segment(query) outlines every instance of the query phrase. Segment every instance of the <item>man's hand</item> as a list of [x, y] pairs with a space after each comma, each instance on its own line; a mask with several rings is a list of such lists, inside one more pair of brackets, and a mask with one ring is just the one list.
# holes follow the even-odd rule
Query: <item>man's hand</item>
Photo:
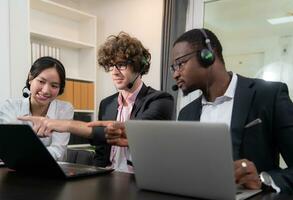
[[250, 189], [260, 189], [262, 184], [259, 177], [257, 170], [253, 162], [250, 161], [246, 159], [242, 159], [240, 160], [234, 161], [234, 174], [236, 183], [239, 184], [243, 185], [245, 188]]
[[62, 132], [68, 132], [68, 129], [70, 121], [68, 120], [55, 120], [44, 117], [32, 116], [21, 116], [23, 117], [18, 117], [18, 120], [27, 121], [29, 121], [33, 123], [33, 129], [39, 137], [47, 137], [51, 135], [53, 131]]
[[95, 121], [87, 123], [88, 128], [89, 127], [102, 126], [107, 126], [114, 122], [115, 121]]
[[107, 144], [108, 143], [112, 145], [127, 147], [128, 145], [128, 141], [126, 136], [125, 127], [124, 123], [120, 122], [113, 122], [109, 124], [107, 125], [109, 126], [105, 127], [105, 136], [107, 140]]

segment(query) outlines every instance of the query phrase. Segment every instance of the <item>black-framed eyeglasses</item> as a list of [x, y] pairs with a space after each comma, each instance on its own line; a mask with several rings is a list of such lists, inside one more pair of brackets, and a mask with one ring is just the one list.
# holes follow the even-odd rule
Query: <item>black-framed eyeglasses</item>
[[126, 70], [128, 65], [132, 63], [132, 61], [127, 60], [129, 61], [124, 61], [118, 62], [114, 64], [114, 63], [109, 64], [107, 67], [107, 71], [110, 72], [108, 71], [113, 71], [114, 69], [115, 68], [120, 71]]
[[[170, 70], [174, 73], [176, 71], [180, 70], [184, 65], [186, 63], [195, 55], [199, 52], [197, 50], [186, 54], [182, 56], [177, 58], [175, 61], [175, 63], [170, 66]], [[188, 57], [189, 56], [191, 57]], [[187, 59], [184, 59], [185, 58]]]

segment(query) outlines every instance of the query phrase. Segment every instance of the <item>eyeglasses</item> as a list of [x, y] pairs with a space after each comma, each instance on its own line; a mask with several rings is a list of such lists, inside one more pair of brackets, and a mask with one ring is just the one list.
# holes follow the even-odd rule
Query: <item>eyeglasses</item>
[[110, 72], [108, 71], [113, 71], [114, 69], [115, 68], [120, 71], [126, 70], [128, 65], [132, 63], [132, 61], [121, 61], [123, 62], [118, 62], [115, 64], [111, 64], [107, 66], [107, 71]]
[[[198, 51], [194, 51], [192, 52], [191, 52], [180, 57], [175, 60], [175, 63], [170, 66], [170, 70], [174, 73], [176, 71], [180, 70], [184, 65], [186, 63], [195, 55], [199, 52]], [[188, 57], [189, 56], [191, 57]], [[186, 58], [187, 57], [189, 58]], [[184, 59], [185, 58], [187, 59]]]

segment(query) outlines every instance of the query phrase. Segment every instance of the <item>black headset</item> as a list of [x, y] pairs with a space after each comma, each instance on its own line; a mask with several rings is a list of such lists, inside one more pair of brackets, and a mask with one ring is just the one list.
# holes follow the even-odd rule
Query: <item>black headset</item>
[[148, 65], [148, 62], [145, 56], [144, 55], [141, 61], [142, 69], [140, 73], [142, 74], [143, 72], [144, 74], [145, 66]]
[[208, 38], [207, 34], [204, 29], [199, 29], [201, 33], [202, 33], [204, 37], [204, 41], [207, 48], [205, 48], [201, 49], [198, 53], [198, 59], [200, 63], [203, 67], [207, 68], [214, 63], [215, 59], [215, 55], [212, 48], [210, 39]]
[[24, 98], [28, 98], [30, 95], [30, 90], [25, 86], [22, 90], [22, 94]]
[[[58, 67], [64, 74], [66, 77], [65, 73], [65, 69], [63, 65], [59, 60], [49, 56], [43, 56], [45, 57], [41, 57], [34, 61], [34, 62], [31, 67], [30, 71], [30, 73], [35, 64], [41, 60], [45, 60], [50, 61], [57, 65]], [[29, 82], [29, 75], [26, 81], [26, 84], [22, 90], [22, 94], [24, 98], [28, 98], [30, 95], [30, 91], [29, 87], [30, 89]], [[60, 90], [59, 93], [60, 94], [62, 94], [64, 90], [65, 85], [62, 85]]]
[[142, 68], [138, 75], [136, 76], [134, 80], [128, 83], [127, 88], [130, 89], [134, 86], [134, 84], [138, 77], [142, 75], [144, 72], [145, 74], [145, 67], [148, 63], [147, 59], [144, 57], [143, 57], [141, 61]]

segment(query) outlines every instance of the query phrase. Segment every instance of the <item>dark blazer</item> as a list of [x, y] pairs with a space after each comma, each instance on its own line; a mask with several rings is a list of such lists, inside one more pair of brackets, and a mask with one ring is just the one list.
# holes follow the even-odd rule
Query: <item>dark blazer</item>
[[[173, 98], [170, 94], [163, 92], [155, 90], [151, 87], [147, 87], [143, 84], [142, 88], [138, 94], [133, 107], [131, 114], [130, 119], [143, 120], [171, 120], [173, 115], [173, 110], [174, 102]], [[110, 155], [111, 146], [106, 143], [104, 127], [94, 127], [93, 130], [93, 135], [92, 144], [96, 146], [95, 165], [104, 167], [111, 164], [109, 159]], [[98, 120], [116, 120], [117, 116], [118, 108], [118, 93], [117, 93], [102, 100], [99, 107], [99, 111]]]
[[[234, 98], [231, 123], [230, 127], [233, 146], [233, 155], [235, 160], [245, 158], [255, 163], [258, 173], [265, 171], [271, 175], [275, 183], [280, 187], [282, 191], [288, 191], [292, 192], [293, 184], [293, 105], [288, 95], [288, 89], [286, 84], [277, 82], [268, 82], [263, 80], [257, 79], [246, 78], [238, 75], [238, 80]], [[190, 121], [195, 120], [199, 121], [202, 107], [201, 102], [201, 97], [199, 97], [181, 110], [179, 115], [178, 120]], [[282, 170], [279, 166], [279, 153], [283, 156], [288, 168]], [[258, 118], [263, 122], [247, 128], [244, 127], [249, 123], [253, 121]]]

